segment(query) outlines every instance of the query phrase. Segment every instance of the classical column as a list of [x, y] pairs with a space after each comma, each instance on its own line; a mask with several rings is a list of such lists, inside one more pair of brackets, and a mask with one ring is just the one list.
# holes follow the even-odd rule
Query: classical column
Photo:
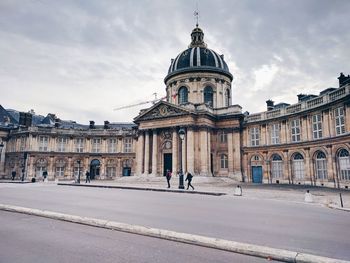
[[240, 135], [239, 131], [234, 131], [233, 134], [233, 172], [236, 173], [241, 174], [241, 146]]
[[178, 169], [178, 157], [179, 153], [178, 148], [178, 134], [176, 129], [174, 129], [172, 135], [172, 172], [174, 176], [177, 173]]
[[200, 174], [204, 176], [207, 176], [208, 174], [208, 140], [207, 129], [202, 129], [204, 130], [200, 130], [200, 161], [201, 165]]
[[6, 147], [6, 143], [7, 142], [3, 141], [2, 140], [3, 146], [0, 156], [0, 161], [1, 159], [0, 166], [0, 175], [4, 175], [5, 173], [5, 159]]
[[136, 158], [136, 163], [137, 167], [136, 172], [137, 175], [141, 175], [143, 172], [143, 162], [144, 154], [143, 156], [144, 148], [144, 136], [142, 131], [140, 131], [140, 133], [138, 137], [137, 145]]
[[192, 128], [188, 128], [187, 131], [186, 137], [187, 145], [187, 171], [191, 173], [192, 174], [194, 174], [194, 136], [194, 132]]
[[186, 171], [187, 173], [187, 150], [186, 152], [187, 145], [186, 147], [187, 143], [187, 134], [184, 138], [184, 140], [182, 142], [182, 170], [184, 175], [185, 173]]
[[34, 164], [33, 166], [34, 162], [34, 157], [30, 156], [29, 166], [27, 176], [30, 177], [34, 177], [35, 173], [34, 168]]
[[144, 170], [144, 174], [149, 174], [149, 165], [150, 149], [150, 144], [149, 135], [149, 131], [146, 131], [145, 134], [145, 157]]
[[228, 175], [231, 176], [233, 175], [233, 167], [234, 163], [233, 150], [233, 132], [231, 131], [230, 130], [227, 134], [228, 152]]
[[[335, 170], [333, 166], [333, 159], [336, 159], [333, 156], [333, 152], [332, 145], [327, 145], [328, 151], [328, 153], [326, 157], [327, 161], [327, 177], [328, 179], [332, 179], [334, 183], [336, 182], [335, 174], [334, 170]], [[335, 186], [337, 185], [333, 185]]]
[[67, 175], [67, 177], [71, 178], [72, 173], [73, 175], [72, 170], [72, 157], [68, 157], [68, 164], [66, 165], [67, 169], [67, 171], [65, 171], [65, 175]]
[[100, 179], [105, 179], [105, 166], [106, 168], [105, 161], [106, 163], [105, 157], [102, 157], [101, 164], [100, 175]]
[[152, 149], [152, 174], [156, 176], [157, 174], [157, 169], [158, 159], [157, 161], [158, 153], [157, 135], [157, 131], [155, 130], [153, 130], [153, 134]]
[[105, 153], [108, 152], [107, 149], [107, 138], [101, 138], [101, 153]]
[[289, 166], [290, 163], [288, 157], [288, 151], [283, 151], [283, 179], [288, 180], [290, 184], [290, 178], [291, 178]]
[[49, 165], [48, 178], [50, 178], [51, 179], [55, 177], [55, 171], [54, 158], [52, 155], [49, 159]]
[[316, 179], [312, 176], [313, 164], [313, 163], [311, 159], [310, 158], [310, 149], [305, 149], [306, 155], [305, 161], [305, 165], [304, 169], [306, 173], [305, 174], [305, 180], [309, 179], [311, 183], [313, 182], [315, 183], [314, 179]]
[[212, 170], [211, 167], [211, 132], [208, 128], [207, 137], [207, 145], [208, 153], [207, 157], [208, 167], [208, 175], [213, 176], [211, 170]]
[[330, 113], [329, 111], [325, 111], [323, 114], [322, 129], [324, 139], [325, 138], [329, 137], [330, 135], [330, 128], [329, 124], [330, 120]]

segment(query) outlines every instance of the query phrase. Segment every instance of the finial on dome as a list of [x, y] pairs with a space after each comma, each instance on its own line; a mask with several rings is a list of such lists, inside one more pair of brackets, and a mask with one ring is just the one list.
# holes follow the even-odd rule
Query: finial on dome
[[198, 3], [196, 5], [196, 10], [194, 11], [194, 15], [196, 19], [196, 28], [193, 29], [191, 34], [191, 38], [192, 40], [190, 46], [189, 44], [189, 48], [196, 47], [207, 47], [207, 46], [204, 41], [204, 34], [201, 28], [199, 28], [199, 24], [198, 22], [199, 18]]

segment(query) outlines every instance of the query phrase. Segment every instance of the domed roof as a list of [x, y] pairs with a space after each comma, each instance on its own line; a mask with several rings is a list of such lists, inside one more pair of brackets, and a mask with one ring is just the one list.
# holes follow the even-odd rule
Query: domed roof
[[168, 74], [165, 78], [165, 82], [171, 77], [175, 75], [182, 73], [195, 72], [215, 72], [223, 74], [227, 76], [232, 80], [232, 75], [229, 71], [229, 69], [224, 59], [223, 55], [219, 55], [214, 50], [208, 49], [206, 45], [203, 40], [204, 36], [203, 32], [200, 28], [196, 27], [191, 34], [192, 41], [188, 48], [177, 55], [175, 59], [172, 59], [171, 64], [168, 71]]

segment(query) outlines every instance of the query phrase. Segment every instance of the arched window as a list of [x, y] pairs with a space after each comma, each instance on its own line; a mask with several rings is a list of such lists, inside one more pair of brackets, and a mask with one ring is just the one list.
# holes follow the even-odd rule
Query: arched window
[[225, 94], [225, 107], [228, 107], [230, 104], [230, 90], [228, 89], [226, 89]]
[[212, 107], [213, 105], [213, 90], [210, 86], [206, 86], [208, 87], [205, 87], [204, 92], [204, 103], [205, 103]]
[[277, 154], [275, 154], [272, 156], [271, 167], [271, 172], [272, 178], [283, 178], [283, 162], [281, 156]]
[[328, 179], [327, 178], [327, 167], [326, 156], [322, 151], [318, 151], [316, 155], [316, 163], [315, 161], [316, 169], [316, 175], [317, 179], [324, 180]]
[[222, 154], [220, 157], [221, 169], [228, 169], [228, 158], [226, 154]]
[[292, 163], [293, 173], [294, 178], [298, 180], [304, 180], [305, 173], [304, 168], [304, 160], [303, 156], [299, 153], [296, 153], [293, 157]]
[[179, 104], [184, 104], [188, 102], [188, 89], [186, 87], [182, 86], [178, 91], [178, 100]]
[[340, 175], [340, 180], [343, 181], [349, 181], [350, 179], [350, 159], [349, 152], [345, 149], [341, 149], [338, 153], [338, 164]]

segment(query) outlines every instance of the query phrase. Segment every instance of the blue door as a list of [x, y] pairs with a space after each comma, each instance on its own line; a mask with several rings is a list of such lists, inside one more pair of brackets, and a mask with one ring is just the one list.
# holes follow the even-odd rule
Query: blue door
[[252, 179], [253, 183], [262, 183], [262, 166], [253, 166], [252, 169]]

